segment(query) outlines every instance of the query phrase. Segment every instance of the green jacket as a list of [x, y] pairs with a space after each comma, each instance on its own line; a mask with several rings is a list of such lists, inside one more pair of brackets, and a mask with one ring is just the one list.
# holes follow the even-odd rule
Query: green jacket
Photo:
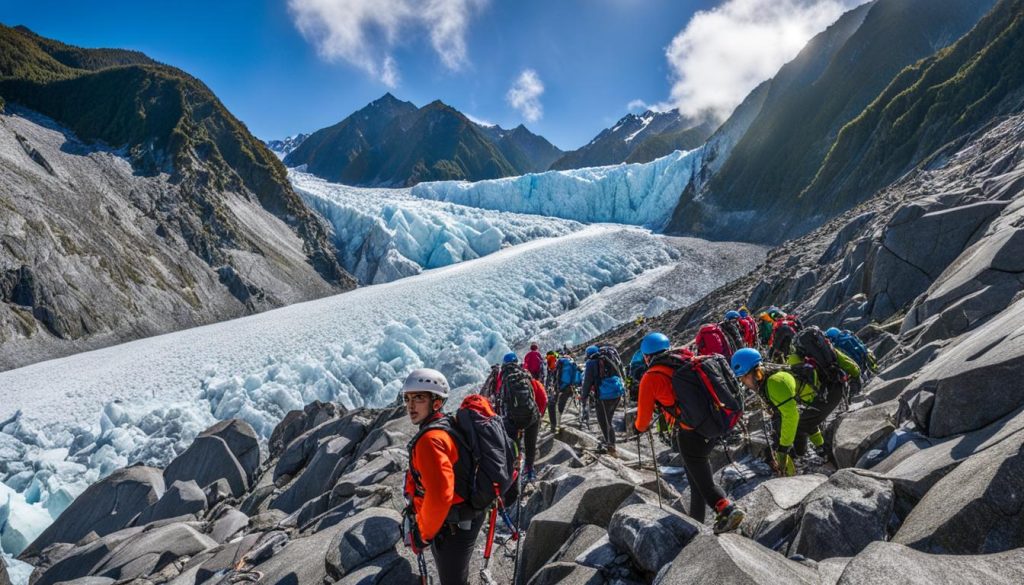
[[[784, 447], [791, 446], [795, 440], [796, 432], [800, 417], [800, 406], [812, 403], [816, 397], [820, 386], [815, 372], [815, 384], [806, 384], [799, 381], [788, 371], [780, 371], [769, 376], [765, 382], [765, 392], [771, 404], [780, 413], [778, 444]], [[841, 368], [852, 378], [859, 378], [860, 371], [854, 360], [839, 350], [835, 350]], [[791, 366], [800, 365], [804, 361], [795, 354], [790, 354], [787, 358], [787, 364]]]
[[758, 333], [761, 345], [766, 345], [769, 341], [774, 327], [774, 323], [770, 321], [766, 321], [760, 320], [758, 326]]

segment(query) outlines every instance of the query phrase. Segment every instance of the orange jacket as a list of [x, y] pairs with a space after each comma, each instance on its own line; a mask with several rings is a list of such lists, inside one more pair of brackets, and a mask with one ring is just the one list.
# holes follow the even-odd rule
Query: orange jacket
[[546, 356], [547, 364], [547, 368], [549, 372], [554, 372], [557, 365], [558, 358], [554, 354]]
[[669, 415], [676, 403], [675, 394], [672, 387], [671, 380], [673, 369], [665, 364], [655, 364], [648, 369], [641, 379], [638, 394], [638, 407], [635, 428], [640, 433], [646, 432], [652, 421], [654, 410], [654, 406], [656, 402], [662, 406], [666, 417], [670, 425], [676, 424], [674, 418]]
[[[417, 441], [413, 448], [409, 471], [406, 476], [405, 492], [407, 497], [411, 498], [420, 535], [423, 540], [428, 542], [436, 536], [443, 526], [447, 518], [451, 507], [464, 501], [455, 491], [455, 480], [454, 469], [459, 457], [457, 446], [449, 433], [442, 429], [432, 429], [423, 434]], [[423, 493], [417, 494], [413, 473], [418, 474]]]

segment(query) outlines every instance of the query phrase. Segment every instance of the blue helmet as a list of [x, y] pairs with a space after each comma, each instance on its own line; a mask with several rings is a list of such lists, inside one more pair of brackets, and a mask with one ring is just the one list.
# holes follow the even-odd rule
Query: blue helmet
[[740, 316], [740, 317], [745, 318], [749, 316], [749, 311], [745, 308], [740, 308], [738, 312]]
[[753, 348], [742, 348], [734, 353], [731, 362], [731, 366], [736, 376], [743, 376], [762, 363], [762, 357], [759, 351]]
[[659, 332], [653, 332], [648, 334], [642, 339], [640, 347], [641, 352], [645, 355], [652, 355], [669, 349], [671, 344], [669, 338], [665, 335]]
[[834, 339], [839, 336], [841, 332], [837, 327], [831, 327], [826, 330], [825, 335], [830, 339]]
[[588, 358], [593, 356], [599, 352], [599, 348], [595, 345], [591, 345], [586, 348], [585, 353], [585, 354]]
[[726, 320], [730, 320], [737, 319], [741, 317], [741, 315], [738, 311], [732, 310], [729, 311], [725, 313], [725, 318]]
[[503, 363], [513, 363], [518, 361], [518, 355], [514, 352], [507, 352], [503, 357]]

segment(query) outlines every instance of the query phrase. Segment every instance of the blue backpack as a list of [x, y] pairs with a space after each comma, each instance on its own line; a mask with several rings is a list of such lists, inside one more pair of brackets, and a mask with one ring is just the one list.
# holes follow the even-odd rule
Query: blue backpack
[[564, 357], [559, 359], [556, 367], [559, 373], [558, 379], [561, 387], [576, 383], [575, 381], [577, 376], [577, 367], [574, 360], [568, 357]]
[[855, 361], [862, 370], [866, 370], [868, 366], [868, 349], [853, 333], [847, 330], [843, 330], [834, 340], [833, 345]]

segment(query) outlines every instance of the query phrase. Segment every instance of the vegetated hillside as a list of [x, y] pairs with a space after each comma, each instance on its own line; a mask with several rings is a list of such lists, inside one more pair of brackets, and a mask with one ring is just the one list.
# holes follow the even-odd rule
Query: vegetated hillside
[[[726, 163], [700, 196], [698, 209], [680, 210], [680, 222], [672, 224], [673, 231], [699, 231], [725, 238], [741, 237], [778, 243], [790, 235], [812, 229], [820, 219], [811, 220], [805, 215], [810, 211], [797, 195], [812, 181], [842, 127], [860, 114], [889, 84], [902, 69], [952, 43], [970, 30], [991, 7], [994, 0], [878, 0], [847, 13], [833, 26], [838, 34], [819, 37], [828, 44], [811, 42], [796, 60], [779, 71], [793, 76], [788, 84], [774, 88], [759, 116], [730, 155]], [[771, 220], [739, 234], [731, 220], [731, 213], [760, 212], [774, 207]], [[692, 199], [684, 198], [679, 205], [687, 206]]]
[[968, 35], [955, 44], [901, 72], [883, 93], [855, 119], [843, 128], [814, 180], [801, 195], [800, 199], [825, 213], [841, 211], [857, 203], [862, 193], [874, 191], [894, 180], [927, 158], [938, 157], [937, 164], [960, 146], [974, 130], [989, 123], [1002, 114], [1024, 109], [1024, 1], [1000, 2]]
[[436, 100], [420, 109], [408, 102], [399, 101], [389, 93], [333, 126], [315, 132], [283, 160], [290, 167], [305, 165], [305, 170], [327, 180], [355, 186], [410, 186], [422, 181], [447, 180], [477, 180], [506, 177], [544, 170], [561, 152], [542, 137], [533, 134], [521, 125], [513, 130], [476, 124], [452, 107]]
[[659, 112], [648, 110], [641, 114], [627, 114], [611, 128], [603, 130], [586, 145], [576, 150], [565, 153], [550, 166], [550, 170], [563, 170], [610, 165], [625, 162], [648, 162], [677, 150], [691, 150], [700, 146], [711, 134], [717, 125], [705, 120], [695, 120], [682, 115], [678, 110]]
[[287, 181], [285, 166], [232, 115], [203, 84], [180, 70], [161, 65], [134, 51], [79, 49], [40, 37], [25, 29], [0, 28], [0, 92], [9, 111], [3, 120], [4, 163], [0, 170], [5, 188], [0, 199], [8, 210], [2, 259], [3, 367], [252, 312], [352, 288], [355, 282], [339, 265], [325, 224], [306, 207]]

